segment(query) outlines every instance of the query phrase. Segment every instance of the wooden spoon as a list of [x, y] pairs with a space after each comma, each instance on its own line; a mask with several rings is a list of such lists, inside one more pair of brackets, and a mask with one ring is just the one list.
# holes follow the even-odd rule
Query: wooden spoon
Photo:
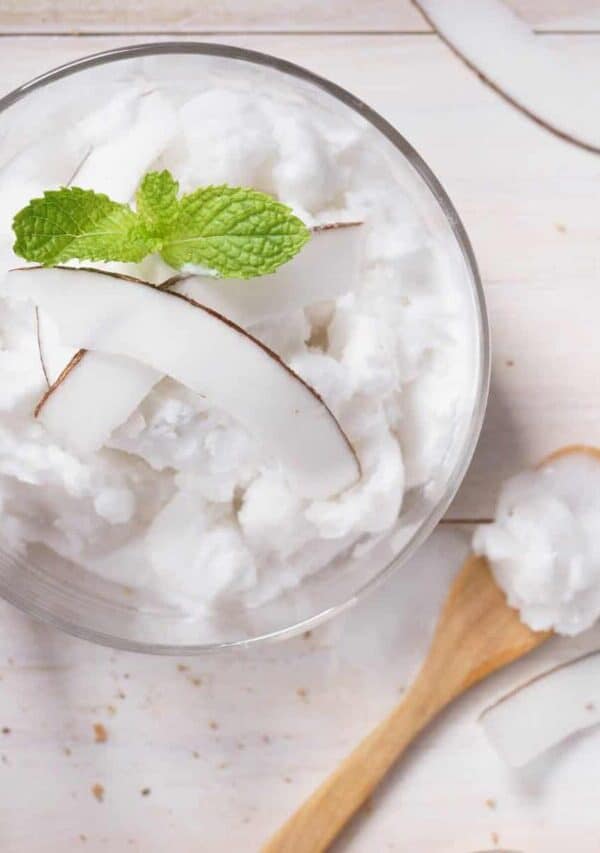
[[[470, 556], [466, 561], [452, 585], [441, 614], [427, 658], [416, 680], [405, 698], [377, 728], [367, 736], [336, 770], [289, 819], [262, 849], [262, 853], [319, 853], [326, 850], [346, 824], [375, 789], [406, 748], [441, 710], [476, 683], [535, 649], [551, 636], [552, 632], [535, 632], [521, 623], [517, 612], [509, 607], [502, 592], [496, 584], [485, 557]], [[585, 454], [600, 461], [600, 449], [592, 446], [572, 445], [558, 450], [546, 457], [537, 468], [550, 464], [567, 455]]]
[[495, 583], [485, 558], [471, 556], [466, 561], [452, 585], [441, 614], [427, 658], [416, 680], [404, 699], [381, 724], [377, 726], [288, 820], [262, 849], [263, 853], [318, 853], [326, 850], [346, 824], [371, 794], [406, 748], [434, 717], [453, 700], [485, 677], [523, 656], [540, 645], [550, 636], [549, 632], [534, 632], [519, 621], [518, 613], [507, 605], [504, 595]]
[[[262, 853], [319, 853], [326, 850], [346, 824], [372, 793], [405, 749], [441, 710], [476, 683], [535, 649], [551, 636], [551, 632], [535, 632], [521, 623], [517, 612], [509, 607], [502, 592], [496, 584], [484, 557], [471, 556], [466, 561], [453, 584], [442, 611], [427, 658], [416, 680], [405, 698], [377, 728], [367, 736], [333, 773], [288, 820], [262, 849]], [[600, 449], [583, 445], [574, 445], [560, 449], [546, 457], [538, 467], [549, 464], [566, 455], [587, 454], [599, 461]]]

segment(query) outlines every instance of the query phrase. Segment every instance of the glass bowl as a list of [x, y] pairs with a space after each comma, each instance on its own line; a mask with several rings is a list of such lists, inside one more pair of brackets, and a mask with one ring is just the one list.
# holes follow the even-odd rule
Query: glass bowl
[[7, 543], [0, 543], [0, 595], [24, 611], [76, 636], [117, 648], [160, 654], [193, 654], [283, 638], [309, 629], [353, 604], [390, 573], [401, 569], [443, 516], [466, 473], [482, 426], [489, 384], [489, 334], [483, 293], [474, 255], [466, 233], [454, 207], [434, 174], [399, 132], [364, 103], [340, 87], [300, 67], [269, 55], [224, 45], [185, 42], [141, 45], [100, 53], [63, 66], [29, 82], [0, 100], [0, 167], [27, 144], [56, 130], [56, 116], [77, 119], [102, 92], [115, 90], [123, 81], [141, 73], [155, 85], [180, 93], [192, 92], [199, 75], [242, 78], [251, 86], [284, 90], [291, 98], [301, 97], [366, 128], [374, 147], [394, 165], [400, 185], [434, 236], [445, 263], [460, 283], [472, 333], [471, 377], [462, 414], [452, 433], [442, 469], [427, 487], [409, 492], [393, 535], [362, 559], [357, 556], [315, 574], [273, 600], [252, 609], [222, 613], [217, 617], [190, 617], [159, 600], [124, 588], [66, 561], [47, 550], [29, 549], [26, 557], [12, 552]]

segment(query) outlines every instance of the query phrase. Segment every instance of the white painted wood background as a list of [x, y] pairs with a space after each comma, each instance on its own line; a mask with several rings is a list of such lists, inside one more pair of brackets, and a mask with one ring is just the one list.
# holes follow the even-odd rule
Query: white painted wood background
[[[467, 546], [467, 520], [489, 517], [501, 478], [563, 443], [600, 441], [600, 157], [574, 149], [535, 126], [492, 93], [443, 46], [407, 0], [65, 0], [0, 0], [0, 88], [5, 91], [58, 64], [99, 50], [171, 35], [223, 41], [279, 55], [308, 67], [350, 89], [391, 120], [419, 150], [446, 186], [470, 232], [486, 285], [495, 343], [492, 397], [482, 440], [469, 476], [444, 525], [408, 570], [352, 613], [306, 638], [239, 656], [187, 661], [146, 659], [90, 646], [33, 623], [4, 604], [0, 610], [0, 849], [9, 853], [53, 853], [65, 850], [226, 853], [250, 853], [396, 700], [419, 662], [442, 595]], [[529, 673], [595, 645], [594, 635], [575, 642], [559, 642], [476, 691], [435, 726], [373, 803], [371, 811], [337, 846], [338, 852], [405, 851], [412, 853], [466, 853], [500, 846], [529, 853], [591, 853], [600, 849], [597, 797], [600, 784], [600, 731], [590, 732], [519, 774], [509, 772], [486, 743], [475, 719], [481, 706]], [[600, 0], [511, 0], [545, 41], [600, 70]], [[105, 725], [109, 740], [95, 744], [93, 724]], [[95, 783], [105, 786], [103, 803], [90, 792]]]

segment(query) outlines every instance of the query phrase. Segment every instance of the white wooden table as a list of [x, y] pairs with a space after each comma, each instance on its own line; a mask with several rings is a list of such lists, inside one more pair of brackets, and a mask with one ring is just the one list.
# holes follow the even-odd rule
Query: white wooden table
[[[398, 698], [420, 662], [444, 589], [467, 549], [469, 522], [490, 516], [501, 478], [563, 443], [600, 441], [600, 158], [568, 146], [528, 121], [481, 84], [433, 35], [407, 0], [88, 0], [0, 0], [0, 87], [5, 90], [67, 60], [120, 45], [175, 37], [228, 42], [279, 55], [308, 67], [350, 89], [391, 120], [417, 148], [444, 183], [470, 231], [485, 283], [495, 342], [492, 396], [484, 433], [473, 467], [446, 521], [408, 569], [353, 612], [307, 637], [265, 649], [208, 660], [150, 659], [94, 647], [51, 631], [2, 604], [0, 613], [0, 849], [9, 853], [53, 853], [66, 850], [201, 853], [250, 853]], [[600, 731], [590, 731], [518, 773], [509, 770], [488, 745], [476, 719], [481, 708], [527, 675], [600, 644], [598, 631], [579, 640], [557, 642], [473, 692], [430, 730], [336, 849], [366, 853], [390, 850], [430, 853], [465, 852], [502, 847], [533, 853], [600, 852]], [[597, 65], [600, 80], [600, 0], [512, 0], [542, 38]], [[590, 685], [590, 699], [600, 699], [600, 685]]]

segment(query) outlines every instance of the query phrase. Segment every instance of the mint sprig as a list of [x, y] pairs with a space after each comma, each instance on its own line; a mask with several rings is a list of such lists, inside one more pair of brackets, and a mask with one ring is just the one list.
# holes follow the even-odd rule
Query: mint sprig
[[74, 187], [45, 192], [43, 198], [33, 200], [14, 217], [13, 226], [16, 237], [14, 252], [27, 260], [48, 266], [72, 260], [140, 262], [148, 253], [159, 252], [165, 261], [177, 269], [187, 264], [209, 268], [222, 277], [250, 278], [270, 273], [292, 258], [310, 238], [310, 232], [288, 207], [258, 190], [223, 185], [202, 188], [179, 198], [179, 184], [168, 171], [148, 173], [141, 182], [136, 198], [137, 210], [110, 200], [106, 195]]

